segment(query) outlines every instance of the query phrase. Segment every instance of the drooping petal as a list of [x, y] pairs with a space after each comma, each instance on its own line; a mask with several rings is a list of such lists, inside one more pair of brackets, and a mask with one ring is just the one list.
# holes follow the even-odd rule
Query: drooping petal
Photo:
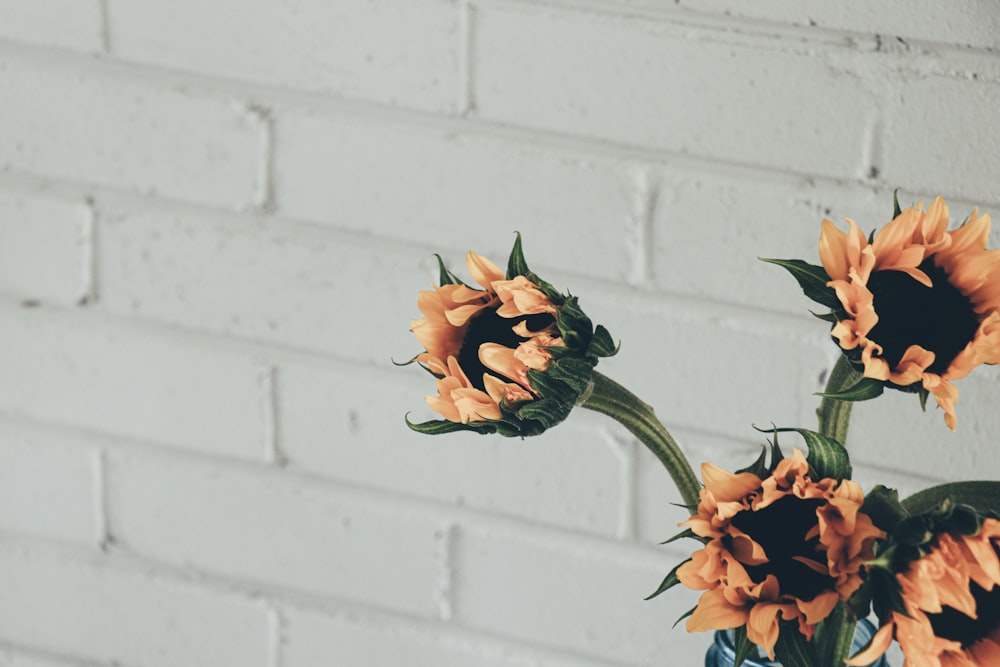
[[493, 291], [492, 284], [496, 281], [504, 280], [504, 273], [489, 259], [470, 250], [467, 254], [466, 261], [468, 270], [473, 279], [488, 292]]

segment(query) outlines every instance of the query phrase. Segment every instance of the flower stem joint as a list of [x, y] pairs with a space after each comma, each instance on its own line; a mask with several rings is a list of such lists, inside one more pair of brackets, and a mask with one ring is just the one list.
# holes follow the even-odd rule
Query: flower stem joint
[[581, 398], [589, 391], [593, 369], [601, 358], [615, 355], [618, 349], [607, 330], [601, 325], [594, 326], [573, 295], [563, 295], [527, 267], [518, 233], [504, 273], [488, 259], [471, 251], [466, 255], [469, 273], [482, 289], [471, 288], [445, 267], [439, 256], [440, 286], [419, 294], [418, 305], [424, 317], [413, 321], [411, 330], [426, 350], [409, 362], [416, 362], [435, 377], [439, 395], [426, 397], [430, 407], [445, 419], [406, 424], [420, 433], [435, 434], [464, 430], [521, 437], [539, 434], [563, 421]]

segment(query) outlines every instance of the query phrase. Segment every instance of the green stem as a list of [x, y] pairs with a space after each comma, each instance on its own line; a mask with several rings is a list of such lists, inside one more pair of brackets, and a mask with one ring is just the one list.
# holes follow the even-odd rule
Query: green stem
[[[818, 431], [822, 434], [835, 439], [846, 446], [846, 442], [852, 407], [852, 402], [824, 397], [817, 410], [818, 422]], [[845, 355], [841, 354], [830, 373], [824, 393], [835, 393], [843, 391], [855, 385], [862, 377], [860, 373], [854, 369], [852, 365]]]
[[614, 381], [595, 371], [592, 376], [592, 391], [581, 397], [580, 406], [609, 416], [619, 422], [641, 441], [661, 462], [671, 476], [686, 506], [693, 508], [699, 504], [700, 484], [684, 454], [663, 425], [655, 416], [653, 408]]

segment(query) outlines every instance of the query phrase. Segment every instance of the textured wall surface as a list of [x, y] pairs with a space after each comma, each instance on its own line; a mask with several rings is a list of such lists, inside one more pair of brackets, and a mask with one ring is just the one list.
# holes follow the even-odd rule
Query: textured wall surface
[[[683, 517], [665, 473], [626, 432], [593, 413], [577, 412], [557, 430], [527, 441], [454, 435], [431, 439], [407, 431], [402, 416], [430, 417], [422, 397], [434, 389], [424, 373], [391, 365], [420, 351], [408, 328], [439, 251], [459, 274], [469, 247], [503, 262], [518, 229], [533, 269], [580, 297], [585, 309], [622, 341], [622, 351], [600, 368], [654, 405], [695, 463], [709, 459], [731, 469], [747, 464], [762, 440], [750, 424], [813, 425], [814, 397], [837, 353], [793, 281], [757, 256], [815, 258], [820, 219], [852, 216], [867, 231], [889, 220], [894, 187], [905, 204], [945, 194], [958, 221], [974, 207], [1000, 211], [1000, 10], [994, 1], [846, 3], [779, 0], [287, 0], [0, 0], [0, 664], [21, 667], [631, 666], [699, 665], [710, 638], [670, 626], [697, 598], [684, 590], [643, 602], [689, 545], [657, 546]], [[996, 372], [981, 370], [960, 383], [959, 432], [947, 432], [938, 409], [922, 415], [913, 397], [896, 393], [857, 408], [851, 446], [861, 484], [887, 482], [907, 492], [938, 480], [1000, 477]]]

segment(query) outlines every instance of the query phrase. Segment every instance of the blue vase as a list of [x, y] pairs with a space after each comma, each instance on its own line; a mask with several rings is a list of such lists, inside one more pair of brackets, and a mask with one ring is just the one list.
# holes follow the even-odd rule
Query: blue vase
[[[731, 631], [716, 631], [713, 643], [708, 650], [705, 661], [705, 667], [734, 667], [735, 651]], [[851, 654], [855, 653], [868, 644], [877, 629], [867, 619], [862, 619], [857, 624], [853, 640]], [[743, 667], [782, 667], [780, 662], [768, 660], [766, 656], [760, 657], [753, 657], [743, 661]], [[889, 667], [884, 655], [869, 665], [869, 667]]]

